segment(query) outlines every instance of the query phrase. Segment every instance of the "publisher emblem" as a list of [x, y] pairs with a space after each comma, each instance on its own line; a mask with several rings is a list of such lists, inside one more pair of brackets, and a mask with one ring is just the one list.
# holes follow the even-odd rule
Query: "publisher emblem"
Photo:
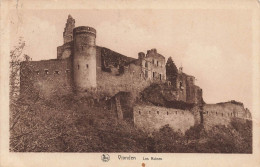
[[110, 156], [107, 154], [102, 154], [101, 159], [103, 162], [108, 162], [110, 160]]

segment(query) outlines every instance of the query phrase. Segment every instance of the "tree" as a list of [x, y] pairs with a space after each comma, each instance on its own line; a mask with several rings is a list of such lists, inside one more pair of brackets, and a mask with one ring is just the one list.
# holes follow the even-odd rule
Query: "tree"
[[176, 83], [178, 72], [178, 70], [176, 66], [171, 57], [169, 57], [166, 64], [166, 72], [167, 80], [171, 82], [171, 83], [176, 89]]
[[[30, 141], [28, 137], [32, 131], [31, 124], [30, 124], [32, 117], [27, 114], [31, 114], [32, 107], [39, 99], [37, 92], [33, 92], [36, 96], [33, 97], [34, 100], [29, 101], [25, 101], [23, 95], [20, 94], [20, 78], [24, 76], [25, 80], [31, 81], [34, 79], [20, 72], [22, 67], [21, 64], [24, 61], [29, 61], [32, 59], [28, 55], [24, 54], [25, 42], [20, 36], [18, 45], [14, 47], [14, 49], [10, 51], [10, 67], [9, 65], [10, 72], [9, 81], [10, 90], [9, 94], [10, 100], [10, 148], [11, 151], [17, 150], [16, 149], [21, 146], [26, 147], [26, 141]], [[32, 96], [32, 91], [29, 87], [25, 89], [31, 90], [27, 95]], [[27, 69], [32, 70], [32, 68], [28, 65]]]
[[15, 46], [14, 49], [10, 51], [10, 67], [9, 65], [10, 71], [10, 83], [9, 81], [10, 90], [9, 94], [11, 102], [13, 102], [13, 100], [17, 99], [18, 95], [19, 95], [20, 77], [20, 66], [21, 60], [22, 62], [24, 57], [25, 59], [25, 55], [23, 58], [23, 52], [25, 45], [25, 41], [20, 37], [19, 41], [18, 46]]

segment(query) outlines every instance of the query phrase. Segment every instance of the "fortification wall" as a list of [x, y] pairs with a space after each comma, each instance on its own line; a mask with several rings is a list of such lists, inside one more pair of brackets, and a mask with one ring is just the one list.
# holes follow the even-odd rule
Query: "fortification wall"
[[226, 126], [231, 122], [232, 118], [251, 119], [251, 118], [248, 113], [249, 111], [245, 109], [244, 109], [243, 105], [235, 104], [228, 102], [224, 103], [214, 104], [208, 104], [204, 105], [203, 110], [203, 114], [204, 124], [206, 128], [210, 128], [217, 125], [224, 125]]
[[130, 64], [126, 66], [125, 66], [123, 70], [123, 73], [121, 74], [114, 72], [105, 72], [97, 67], [97, 86], [96, 93], [100, 96], [113, 96], [117, 93], [121, 91], [124, 92], [132, 92], [133, 96], [136, 97], [143, 89], [151, 84], [151, 81], [145, 79], [143, 74], [141, 70], [141, 67], [134, 64]]
[[39, 91], [40, 96], [49, 97], [55, 95], [63, 95], [71, 93], [73, 91], [72, 86], [72, 71], [71, 73], [72, 65], [71, 60], [69, 57], [68, 59], [56, 60], [48, 60], [36, 61], [22, 62], [21, 65], [21, 80], [20, 86], [21, 94], [25, 94], [28, 93], [28, 90], [36, 90], [33, 92], [38, 93]]
[[155, 106], [143, 105], [136, 105], [138, 106], [134, 106], [134, 122], [135, 126], [145, 131], [150, 132], [158, 130], [165, 125], [169, 124], [170, 127], [176, 131], [181, 131], [179, 132], [185, 133], [190, 127], [194, 126], [197, 121], [197, 117], [191, 112], [192, 111], [169, 108]]

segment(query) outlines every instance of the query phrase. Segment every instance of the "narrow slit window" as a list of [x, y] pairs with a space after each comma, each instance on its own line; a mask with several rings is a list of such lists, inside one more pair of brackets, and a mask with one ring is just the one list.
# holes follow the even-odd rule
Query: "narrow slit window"
[[64, 72], [66, 73], [70, 73], [70, 70], [68, 69]]
[[139, 113], [140, 114], [141, 114], [140, 110]]
[[157, 114], [159, 114], [159, 111], [157, 111]]
[[87, 69], [89, 67], [87, 63], [86, 66]]
[[176, 110], [176, 114], [177, 116], [177, 112]]
[[80, 67], [78, 63], [78, 67], [77, 65], [78, 69], [78, 71]]
[[222, 114], [222, 118], [224, 116], [223, 112]]
[[167, 116], [169, 114], [167, 110]]

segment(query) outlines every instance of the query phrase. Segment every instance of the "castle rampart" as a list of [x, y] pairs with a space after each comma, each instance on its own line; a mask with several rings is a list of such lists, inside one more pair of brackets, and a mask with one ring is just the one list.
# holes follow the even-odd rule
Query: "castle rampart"
[[175, 109], [155, 106], [145, 105], [138, 105], [134, 107], [134, 122], [135, 126], [148, 132], [152, 132], [158, 130], [162, 127], [167, 124], [173, 129], [176, 131], [180, 131], [180, 132], [184, 133], [191, 127], [195, 125], [196, 120], [195, 114], [188, 110]]
[[39, 93], [41, 95], [39, 96], [49, 97], [55, 95], [55, 94], [64, 95], [71, 93], [72, 93], [73, 89], [72, 76], [72, 70], [71, 72], [72, 67], [71, 58], [66, 58], [68, 59], [58, 60], [57, 59], [51, 60], [33, 61], [23, 62], [21, 63], [20, 76], [21, 74], [20, 85], [21, 94], [27, 93], [28, 89], [33, 89], [35, 93]]
[[224, 125], [226, 126], [231, 122], [232, 118], [249, 119], [251, 119], [251, 116], [249, 111], [242, 106], [244, 105], [235, 104], [231, 102], [224, 102], [226, 103], [210, 104], [205, 104], [203, 108], [203, 114], [205, 127], [209, 128], [212, 127], [216, 125]]

